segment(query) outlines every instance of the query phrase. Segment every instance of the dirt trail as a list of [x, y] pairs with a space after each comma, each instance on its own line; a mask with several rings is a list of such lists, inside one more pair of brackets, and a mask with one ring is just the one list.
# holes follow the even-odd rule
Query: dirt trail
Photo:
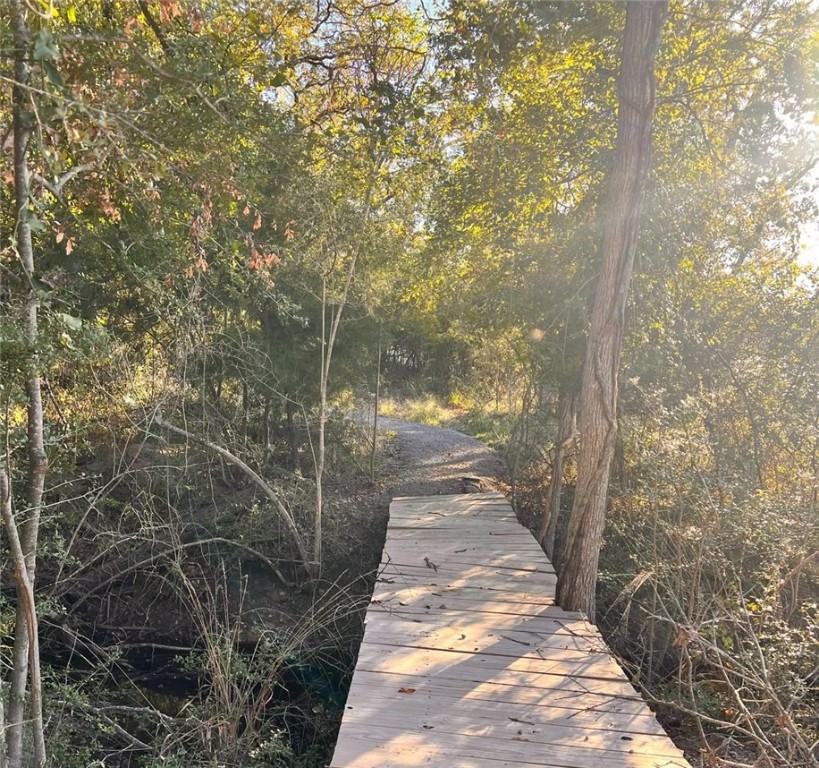
[[379, 426], [382, 430], [396, 433], [397, 456], [388, 471], [391, 479], [387, 481], [392, 496], [414, 496], [463, 493], [461, 478], [465, 476], [477, 476], [492, 481], [506, 477], [506, 466], [501, 456], [477, 440], [452, 429], [425, 425], [388, 417], [379, 417]]

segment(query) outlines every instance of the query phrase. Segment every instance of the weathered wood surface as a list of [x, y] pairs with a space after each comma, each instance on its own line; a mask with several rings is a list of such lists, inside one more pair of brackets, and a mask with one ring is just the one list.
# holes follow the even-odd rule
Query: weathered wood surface
[[466, 495], [405, 498], [393, 500], [382, 562], [331, 768], [409, 768], [415, 766], [445, 766], [449, 768], [499, 768], [503, 766], [541, 766], [559, 768], [691, 768], [610, 655], [597, 630], [580, 615], [554, 607], [555, 573], [536, 541], [518, 522], [502, 494]]

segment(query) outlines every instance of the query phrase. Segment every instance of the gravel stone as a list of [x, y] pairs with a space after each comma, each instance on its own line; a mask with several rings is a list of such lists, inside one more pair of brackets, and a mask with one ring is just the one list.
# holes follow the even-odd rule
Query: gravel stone
[[396, 433], [397, 456], [389, 468], [391, 493], [394, 497], [445, 494], [459, 494], [464, 492], [463, 477], [481, 477], [486, 490], [490, 490], [496, 482], [506, 477], [507, 470], [503, 457], [479, 441], [452, 429], [421, 424], [390, 417], [379, 417], [379, 429]]

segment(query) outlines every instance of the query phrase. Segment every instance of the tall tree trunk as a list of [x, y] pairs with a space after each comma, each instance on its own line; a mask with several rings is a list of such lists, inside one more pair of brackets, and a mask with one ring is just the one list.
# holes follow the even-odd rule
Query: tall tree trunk
[[[13, 555], [13, 541], [17, 541], [23, 563], [15, 563], [18, 588], [16, 621], [7, 720], [7, 753], [9, 768], [21, 768], [23, 757], [27, 680], [31, 676], [31, 726], [34, 764], [38, 766], [45, 764], [41, 693], [39, 685], [39, 664], [33, 591], [36, 567], [36, 553], [45, 480], [48, 464], [44, 446], [44, 425], [38, 353], [39, 329], [38, 322], [39, 300], [33, 288], [35, 264], [29, 211], [30, 177], [27, 155], [32, 119], [28, 104], [28, 93], [30, 41], [23, 5], [19, 0], [12, 0], [10, 8], [10, 19], [14, 42], [13, 131], [13, 160], [15, 203], [15, 245], [29, 288], [24, 311], [25, 338], [30, 349], [26, 383], [27, 407], [28, 481], [28, 507], [25, 518], [18, 523], [10, 516], [4, 519]], [[9, 488], [8, 493], [9, 510], [11, 505]]]
[[[26, 561], [25, 553], [18, 531], [18, 527], [12, 508], [8, 475], [4, 470], [0, 470], [0, 517], [7, 532], [9, 547], [15, 575], [18, 619], [21, 613], [25, 620], [28, 658], [28, 671], [24, 672], [15, 665], [12, 671], [12, 687], [19, 675], [23, 677], [22, 685], [25, 693], [26, 677], [30, 677], [31, 721], [33, 748], [33, 765], [39, 768], [45, 764], [46, 756], [42, 710], [42, 686], [39, 659], [38, 624], [33, 584]], [[0, 766], [14, 768], [23, 765], [23, 746], [25, 742], [22, 722], [14, 722], [9, 728], [8, 762], [6, 762], [5, 745], [0, 745]]]
[[[341, 320], [355, 275], [357, 262], [361, 246], [359, 245], [351, 254], [346, 270], [342, 293], [334, 307], [328, 330], [326, 316], [326, 309], [328, 304], [327, 291], [327, 274], [322, 280], [321, 357], [318, 430], [318, 448], [315, 463], [316, 482], [314, 520], [313, 555], [313, 566], [315, 573], [320, 573], [322, 560], [323, 538], [323, 481], [326, 459], [326, 426], [329, 410], [327, 396], [332, 357]], [[372, 198], [375, 181], [383, 160], [376, 160], [364, 197], [364, 206], [361, 228], [362, 238], [369, 220], [372, 209]]]
[[382, 330], [380, 326], [379, 330], [376, 377], [375, 387], [374, 410], [372, 436], [372, 442], [370, 458], [370, 478], [373, 482], [375, 478], [375, 461], [377, 450], [378, 424], [378, 418], [380, 403], [381, 373], [382, 359]]
[[617, 427], [616, 414], [618, 388], [617, 377], [624, 330], [624, 311], [631, 277], [646, 178], [650, 163], [651, 133], [655, 99], [654, 61], [667, 8], [667, 2], [628, 2], [619, 82], [618, 129], [615, 162], [609, 185], [602, 251], [602, 265], [593, 309], [583, 373], [580, 404], [580, 449], [577, 487], [571, 515], [565, 560], [557, 585], [557, 602], [563, 609], [584, 611], [592, 621], [595, 615], [595, 587], [605, 514], [610, 466], [614, 450]]
[[555, 561], [555, 543], [557, 526], [559, 519], [565, 456], [574, 438], [576, 421], [576, 392], [560, 391], [558, 405], [558, 425], [549, 491], [549, 503], [544, 513], [539, 535], [540, 543], [550, 560]]
[[322, 558], [323, 534], [323, 482], [326, 450], [325, 443], [326, 424], [328, 407], [327, 398], [327, 390], [332, 349], [327, 340], [327, 279], [325, 275], [322, 282], [321, 323], [321, 338], [319, 410], [318, 421], [318, 443], [315, 461], [315, 501], [313, 547], [313, 566], [316, 570], [320, 568]]
[[250, 402], [249, 391], [246, 379], [243, 378], [241, 383], [242, 397], [242, 432], [243, 444], [246, 449], [248, 438]]

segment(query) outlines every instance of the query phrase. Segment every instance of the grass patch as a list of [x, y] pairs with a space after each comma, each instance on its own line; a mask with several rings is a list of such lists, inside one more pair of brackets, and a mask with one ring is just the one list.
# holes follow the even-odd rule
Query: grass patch
[[509, 442], [515, 419], [514, 414], [475, 404], [467, 409], [444, 404], [436, 396], [428, 395], [423, 397], [402, 399], [386, 398], [381, 403], [380, 412], [383, 416], [394, 417], [431, 426], [450, 427], [479, 440], [496, 450], [503, 451]]
[[425, 397], [400, 400], [386, 397], [380, 404], [380, 414], [389, 417], [394, 417], [432, 426], [449, 426], [458, 413], [455, 409], [445, 406], [435, 397], [430, 395]]
[[473, 408], [457, 414], [447, 425], [479, 440], [495, 450], [503, 453], [508, 445], [515, 422], [515, 415], [508, 412]]

